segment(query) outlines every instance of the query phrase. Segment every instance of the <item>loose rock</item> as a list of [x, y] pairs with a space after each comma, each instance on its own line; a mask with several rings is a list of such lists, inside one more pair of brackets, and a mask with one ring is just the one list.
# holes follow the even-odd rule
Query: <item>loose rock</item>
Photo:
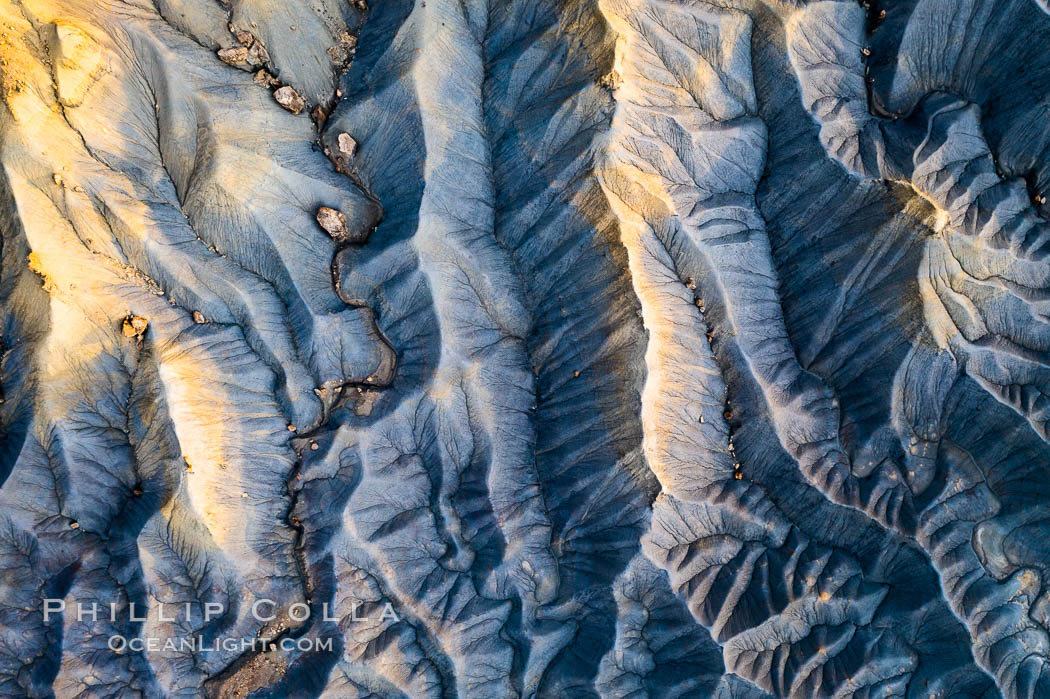
[[247, 63], [249, 54], [248, 48], [242, 46], [238, 47], [219, 50], [217, 54], [220, 60], [231, 65], [243, 65]]
[[322, 105], [317, 105], [311, 113], [311, 117], [315, 123], [318, 130], [322, 129], [328, 117], [328, 114]]
[[356, 153], [357, 143], [348, 133], [340, 133], [337, 140], [340, 154], [348, 158], [352, 157]]
[[217, 54], [220, 60], [230, 65], [241, 68], [252, 68], [266, 63], [269, 59], [268, 53], [261, 43], [256, 41], [248, 47], [241, 46], [219, 50]]
[[245, 47], [250, 46], [254, 40], [254, 36], [250, 32], [237, 29], [231, 24], [229, 26], [230, 30], [238, 41]]
[[261, 86], [269, 88], [277, 85], [279, 82], [276, 78], [264, 69], [260, 69], [253, 77], [253, 81]]
[[276, 101], [287, 110], [294, 114], [299, 114], [306, 106], [306, 102], [292, 86], [285, 86], [276, 90], [274, 94]]
[[316, 217], [318, 222], [333, 240], [339, 243], [356, 242], [356, 236], [352, 236], [347, 227], [347, 223], [346, 216], [340, 211], [329, 207], [321, 206]]
[[124, 318], [122, 325], [122, 331], [125, 337], [136, 337], [141, 338], [148, 327], [148, 320], [144, 318], [134, 315], [129, 315]]
[[352, 170], [351, 162], [357, 148], [357, 142], [348, 133], [340, 133], [337, 139], [335, 154], [325, 151], [335, 165], [337, 170], [345, 174], [350, 174]]
[[357, 37], [347, 32], [343, 32], [340, 36], [337, 44], [329, 48], [327, 52], [332, 61], [337, 64], [345, 64], [350, 60], [356, 51]]

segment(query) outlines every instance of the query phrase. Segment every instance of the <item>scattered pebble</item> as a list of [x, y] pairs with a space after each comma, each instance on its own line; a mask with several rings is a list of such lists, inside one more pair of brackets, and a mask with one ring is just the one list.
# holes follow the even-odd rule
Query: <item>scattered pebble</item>
[[333, 63], [338, 64], [343, 64], [347, 63], [356, 51], [357, 37], [347, 32], [343, 32], [339, 37], [336, 45], [330, 47], [327, 52]]
[[254, 75], [253, 80], [255, 83], [267, 88], [273, 87], [279, 84], [279, 81], [272, 75], [264, 69], [260, 69]]
[[306, 103], [302, 96], [291, 86], [285, 86], [277, 89], [273, 94], [277, 102], [288, 111], [294, 114], [299, 114], [306, 107]]
[[609, 90], [614, 90], [618, 88], [621, 82], [621, 78], [618, 72], [614, 70], [609, 73], [602, 76], [598, 79], [598, 85], [603, 88]]
[[340, 133], [337, 139], [337, 144], [341, 155], [342, 155], [348, 158], [353, 157], [357, 148], [357, 142], [349, 134], [345, 133]]
[[347, 228], [346, 216], [340, 211], [323, 205], [318, 211], [316, 217], [319, 224], [328, 234], [332, 239], [339, 243], [345, 243], [351, 241], [351, 236]]
[[193, 311], [193, 318], [194, 322], [198, 324], [202, 324], [206, 323], [205, 316], [199, 311]]
[[253, 35], [249, 32], [242, 30], [235, 29], [231, 23], [229, 26], [230, 31], [241, 44], [246, 47], [251, 45], [255, 39]]
[[336, 140], [336, 151], [333, 155], [327, 148], [324, 153], [330, 158], [338, 171], [348, 175], [353, 171], [352, 159], [357, 149], [357, 142], [348, 134], [344, 133], [340, 133]]
[[144, 318], [134, 315], [129, 315], [124, 318], [122, 325], [122, 331], [125, 337], [142, 337], [148, 327], [148, 320]]
[[225, 63], [232, 65], [242, 65], [247, 64], [249, 56], [249, 51], [247, 47], [239, 46], [241, 47], [222, 49], [217, 52], [218, 58]]
[[317, 105], [311, 113], [311, 116], [319, 132], [323, 127], [328, 117], [327, 112], [322, 105]]

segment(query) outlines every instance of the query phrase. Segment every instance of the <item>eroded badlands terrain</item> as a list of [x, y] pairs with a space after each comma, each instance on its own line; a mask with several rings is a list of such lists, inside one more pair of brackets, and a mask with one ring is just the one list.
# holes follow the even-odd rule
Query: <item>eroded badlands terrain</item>
[[[0, 695], [39, 697], [1050, 697], [1050, 25], [1046, 0], [371, 0], [80, 0], [0, 0]], [[113, 638], [202, 638], [204, 647], [113, 648]], [[247, 650], [221, 641], [274, 640]]]

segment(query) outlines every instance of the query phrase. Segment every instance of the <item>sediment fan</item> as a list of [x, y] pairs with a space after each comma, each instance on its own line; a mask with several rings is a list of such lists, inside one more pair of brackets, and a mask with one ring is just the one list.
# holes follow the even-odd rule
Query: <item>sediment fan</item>
[[5, 696], [498, 697], [1050, 697], [1050, 206], [1050, 10], [1042, 0], [372, 0], [51, 0], [0, 0], [0, 694]]

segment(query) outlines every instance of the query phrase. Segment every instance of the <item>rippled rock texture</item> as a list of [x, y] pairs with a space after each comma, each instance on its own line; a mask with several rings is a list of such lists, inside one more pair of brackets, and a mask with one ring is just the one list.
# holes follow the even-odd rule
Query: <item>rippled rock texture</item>
[[[392, 0], [126, 0], [0, 0], [0, 378], [0, 695], [39, 697], [1050, 697], [1050, 53], [1050, 7], [1042, 0]], [[114, 648], [114, 639], [160, 640]]]

